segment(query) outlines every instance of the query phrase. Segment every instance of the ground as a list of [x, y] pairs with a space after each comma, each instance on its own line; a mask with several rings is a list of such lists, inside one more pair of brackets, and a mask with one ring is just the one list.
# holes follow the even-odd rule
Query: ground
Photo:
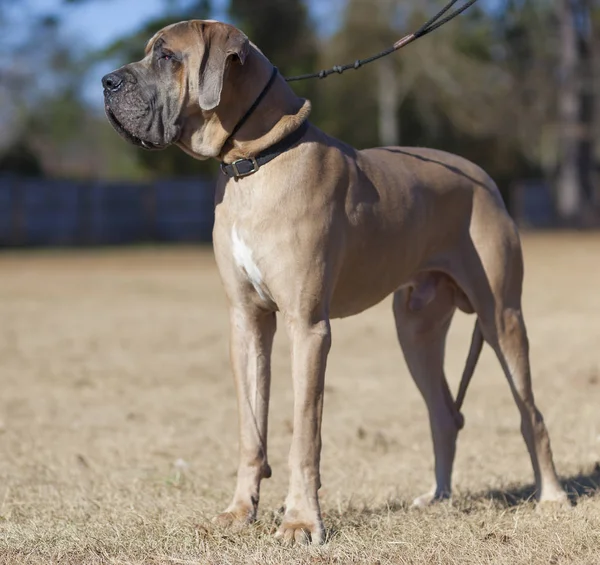
[[[529, 500], [533, 472], [520, 434], [518, 413], [496, 359], [486, 346], [464, 405], [466, 425], [459, 437], [453, 501], [421, 510], [409, 509], [409, 502], [432, 485], [432, 450], [425, 407], [406, 369], [394, 335], [390, 299], [360, 316], [333, 323], [333, 343], [326, 382], [321, 499], [329, 543], [317, 548], [284, 548], [273, 537], [287, 485], [287, 455], [291, 434], [292, 392], [285, 330], [276, 338], [269, 444], [273, 478], [264, 482], [258, 524], [240, 533], [215, 529], [209, 519], [228, 504], [234, 485], [237, 454], [237, 421], [234, 388], [229, 365], [226, 303], [209, 247], [6, 253], [0, 255], [0, 564], [172, 564], [387, 563], [434, 564], [599, 563], [600, 555], [600, 236], [583, 234], [529, 234], [524, 236], [526, 275], [524, 310], [529, 332], [536, 399], [548, 425], [558, 470], [571, 495], [572, 509], [537, 509]], [[474, 318], [457, 314], [447, 346], [447, 374], [455, 392], [467, 352]]]

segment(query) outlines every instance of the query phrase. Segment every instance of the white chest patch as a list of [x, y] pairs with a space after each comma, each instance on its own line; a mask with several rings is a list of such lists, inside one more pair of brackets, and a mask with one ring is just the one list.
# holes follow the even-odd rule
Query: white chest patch
[[262, 275], [258, 267], [253, 258], [252, 250], [240, 237], [234, 225], [232, 228], [231, 238], [232, 244], [232, 252], [234, 260], [238, 268], [242, 270], [262, 300], [270, 302], [273, 301], [267, 289], [265, 288]]

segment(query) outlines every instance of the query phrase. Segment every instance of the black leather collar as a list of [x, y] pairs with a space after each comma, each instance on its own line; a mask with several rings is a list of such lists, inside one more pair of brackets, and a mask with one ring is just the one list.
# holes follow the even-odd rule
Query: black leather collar
[[[306, 131], [308, 127], [308, 123], [306, 120], [300, 127], [272, 146], [259, 153], [256, 157], [237, 160], [231, 164], [226, 164], [222, 161], [220, 166], [222, 173], [229, 177], [237, 179], [255, 173], [263, 165], [289, 149], [299, 141]], [[254, 102], [244, 115], [238, 122], [225, 142], [224, 147], [240, 129], [258, 106], [270, 89], [273, 84], [278, 73], [278, 69], [273, 67], [271, 75], [267, 83]]]
[[226, 164], [222, 162], [220, 166], [222, 173], [231, 178], [237, 179], [255, 173], [262, 166], [288, 150], [301, 140], [308, 129], [309, 123], [306, 119], [300, 126], [278, 142], [261, 152], [253, 158], [240, 159], [230, 164]]

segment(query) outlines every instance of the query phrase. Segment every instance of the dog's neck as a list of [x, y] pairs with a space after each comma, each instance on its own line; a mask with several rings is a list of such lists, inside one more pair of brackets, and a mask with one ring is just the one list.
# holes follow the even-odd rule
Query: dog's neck
[[219, 159], [226, 164], [241, 159], [253, 157], [284, 138], [298, 127], [307, 119], [311, 109], [310, 102], [297, 96], [279, 74], [258, 105], [235, 134], [230, 137], [232, 131], [267, 85], [274, 66], [257, 50], [252, 48], [244, 65], [237, 65], [230, 69], [231, 81], [220, 105], [223, 110], [218, 109], [216, 113], [226, 135], [223, 139]]

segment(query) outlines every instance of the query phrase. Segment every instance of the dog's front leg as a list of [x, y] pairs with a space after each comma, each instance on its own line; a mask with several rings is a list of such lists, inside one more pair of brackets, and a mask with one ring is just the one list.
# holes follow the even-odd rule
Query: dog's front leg
[[331, 343], [331, 335], [329, 319], [311, 321], [295, 318], [288, 322], [292, 348], [292, 372], [294, 392], [294, 404], [293, 435], [289, 458], [290, 480], [285, 515], [276, 536], [288, 543], [306, 543], [310, 540], [315, 544], [322, 543], [324, 536], [324, 531], [318, 499], [318, 490], [320, 486], [320, 474], [321, 428], [326, 361]]
[[273, 340], [276, 328], [276, 314], [262, 311], [233, 308], [230, 313], [231, 335], [230, 343], [232, 364], [237, 392], [239, 427], [239, 463], [236, 489], [232, 502], [226, 510], [215, 518], [216, 523], [226, 526], [240, 526], [253, 522], [256, 518], [261, 480], [272, 476], [267, 457], [267, 429], [270, 386], [270, 362]]

